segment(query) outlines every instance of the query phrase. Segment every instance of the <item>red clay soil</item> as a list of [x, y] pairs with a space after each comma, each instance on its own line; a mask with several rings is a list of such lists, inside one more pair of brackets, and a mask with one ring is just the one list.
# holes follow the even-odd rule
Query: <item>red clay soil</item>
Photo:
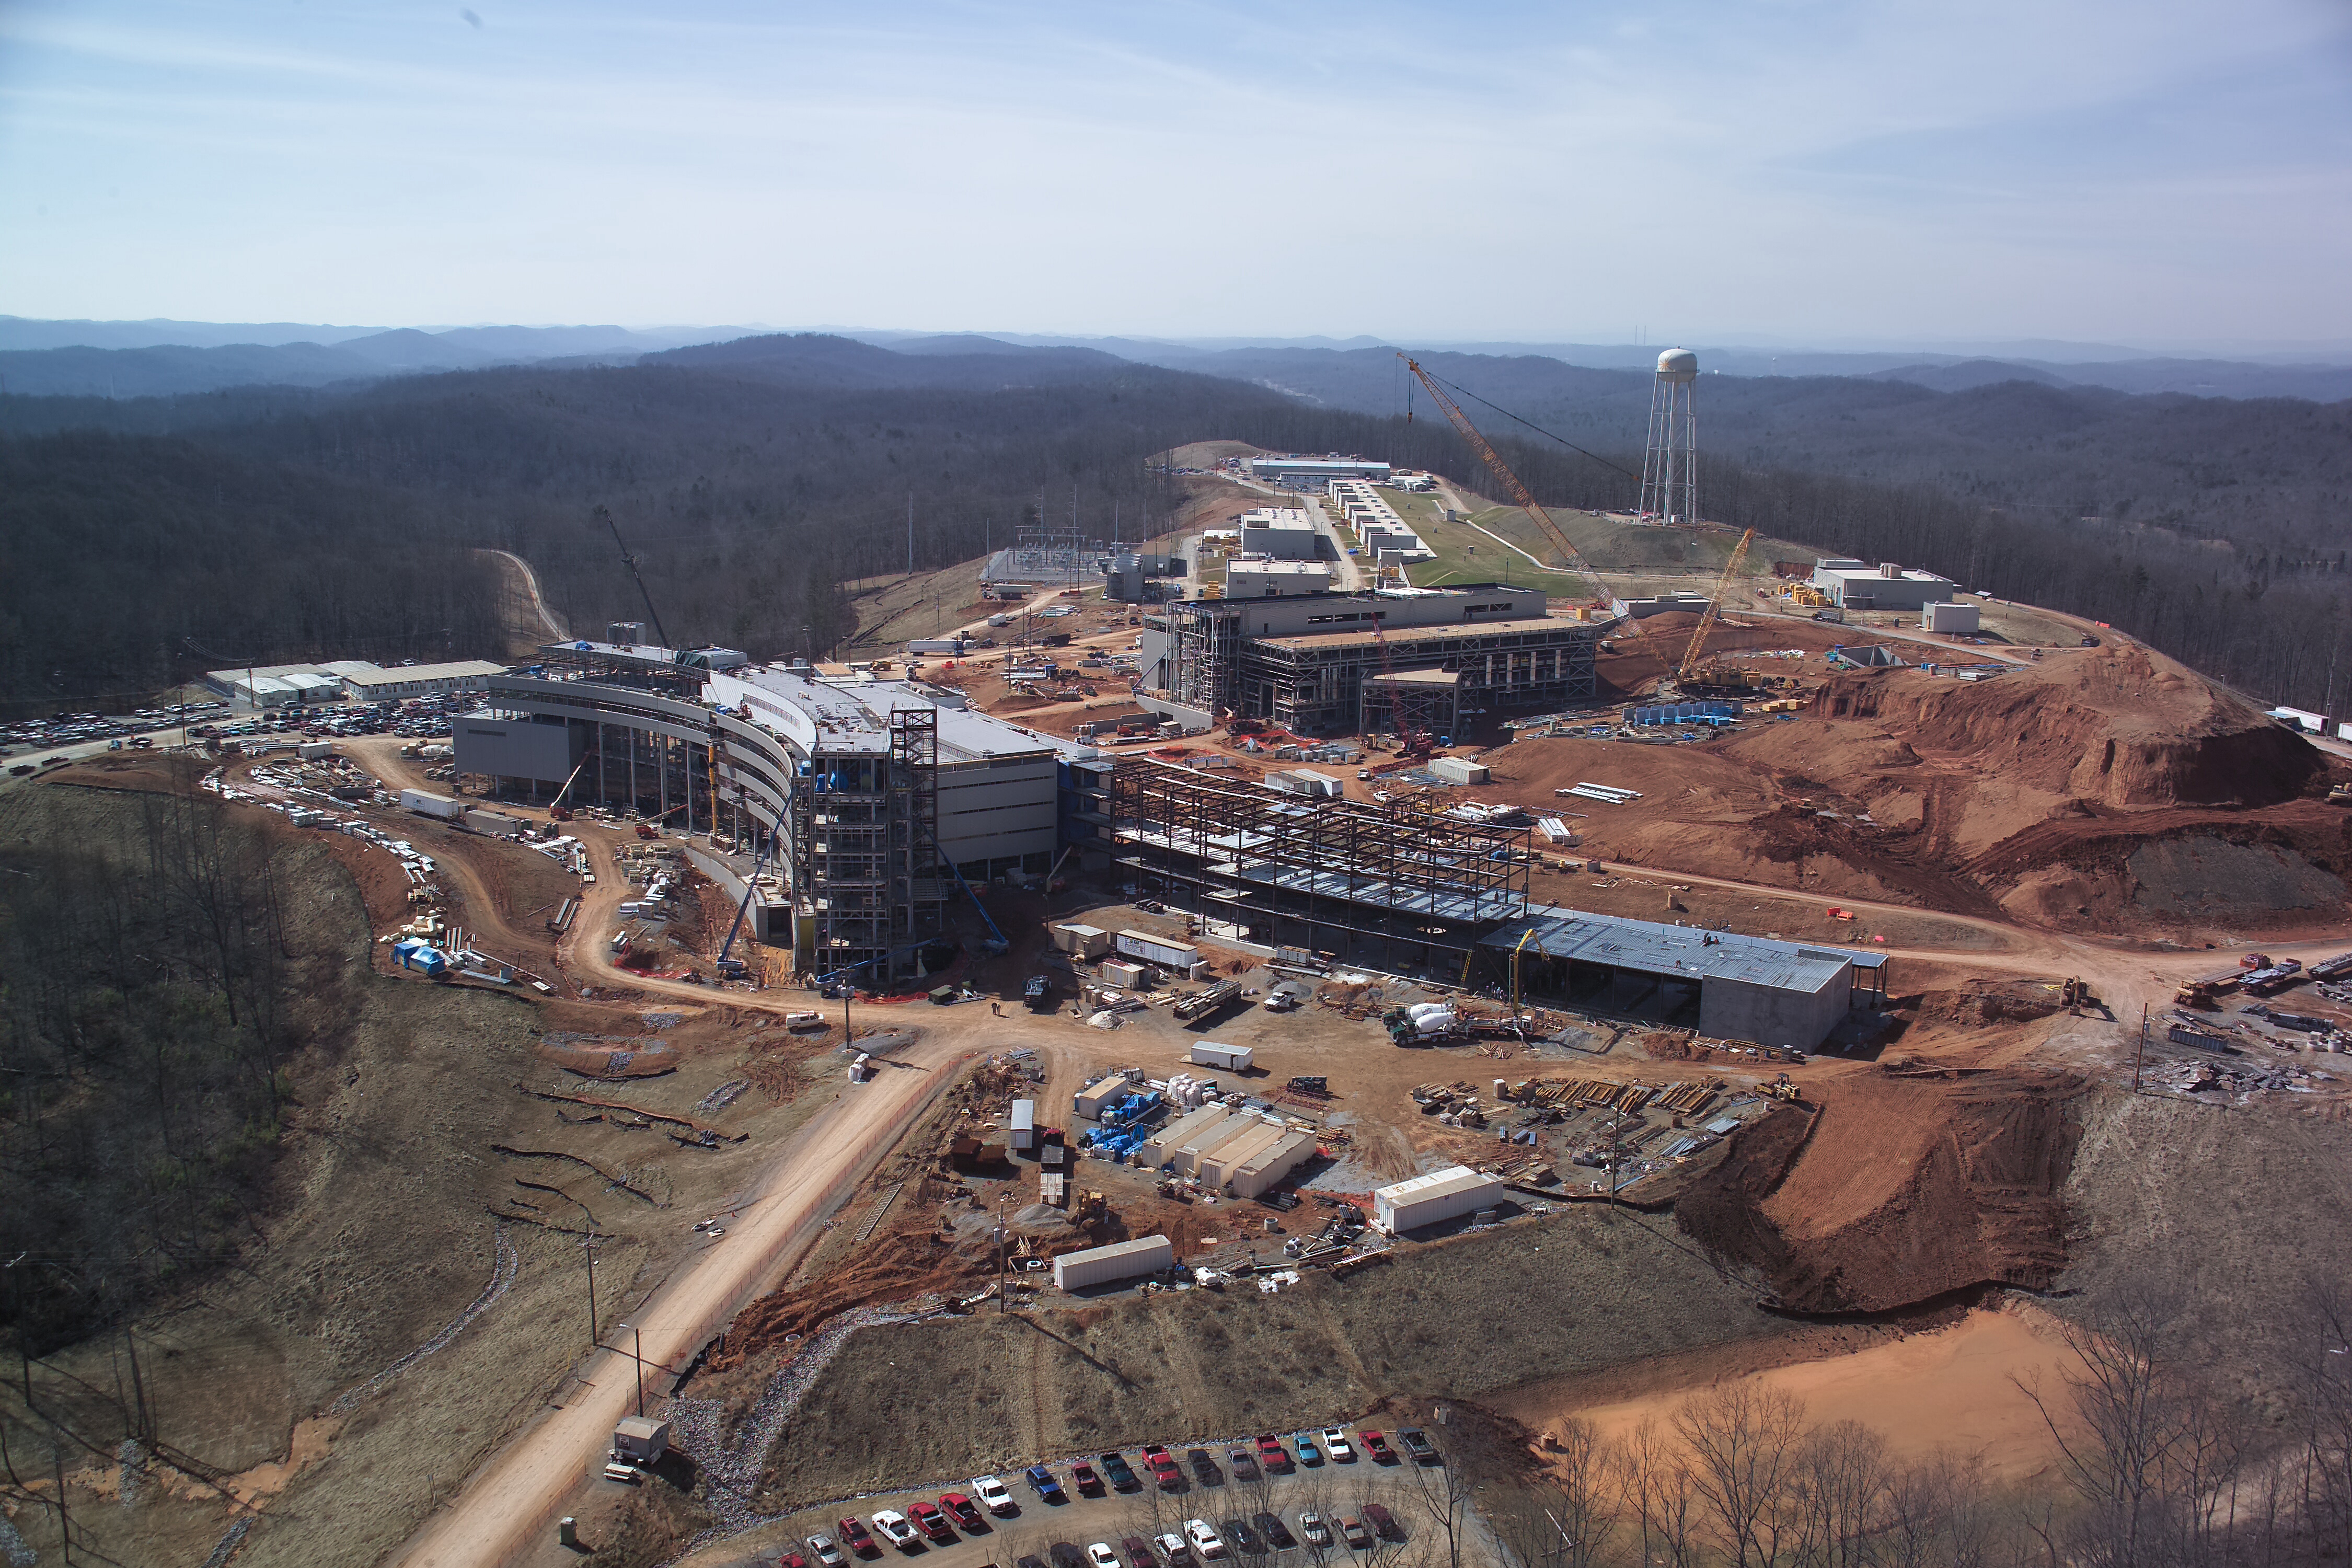
[[1761, 1271], [1783, 1305], [1811, 1312], [1886, 1311], [1984, 1283], [2044, 1287], [2064, 1265], [2064, 1211], [2061, 1194], [2080, 1131], [2074, 1108], [2084, 1086], [2068, 1078], [2023, 1072], [1915, 1068], [1843, 1075], [1808, 1089], [1821, 1098], [1818, 1107], [1779, 1109], [1738, 1137], [1732, 1153], [1679, 1200], [1675, 1212], [1682, 1228], [1713, 1252]]

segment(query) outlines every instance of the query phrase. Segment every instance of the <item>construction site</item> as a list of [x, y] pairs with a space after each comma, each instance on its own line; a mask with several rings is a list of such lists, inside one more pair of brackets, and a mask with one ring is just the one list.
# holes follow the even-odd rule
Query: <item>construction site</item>
[[[2350, 1246], [2352, 951], [2344, 892], [2352, 760], [2113, 629], [1706, 523], [1679, 457], [1643, 515], [1555, 520], [1485, 447], [1513, 514], [1447, 480], [1406, 488], [1384, 465], [1215, 444], [1181, 532], [1138, 544], [1198, 564], [1199, 535], [1283, 488], [1353, 584], [1299, 594], [1203, 596], [1128, 605], [1082, 542], [1039, 529], [934, 606], [953, 635], [895, 640], [852, 662], [765, 661], [620, 624], [484, 676], [446, 744], [288, 736], [82, 755], [0, 789], [0, 843], [73, 841], [123, 858], [158, 812], [208, 812], [267, 837], [320, 1045], [287, 1067], [293, 1142], [267, 1254], [182, 1312], [33, 1362], [0, 1407], [10, 1452], [58, 1452], [5, 1516], [29, 1551], [74, 1538], [121, 1561], [719, 1563], [814, 1562], [851, 1521], [952, 1516], [929, 1547], [952, 1564], [1053, 1560], [1070, 1542], [1174, 1540], [1194, 1501], [1114, 1478], [1192, 1444], [1237, 1485], [1236, 1447], [1307, 1476], [1301, 1443], [1409, 1429], [1482, 1471], [1481, 1530], [1501, 1530], [1503, 1488], [1553, 1485], [1571, 1421], [1624, 1434], [1717, 1384], [1803, 1387], [1819, 1418], [1864, 1411], [1853, 1383], [1911, 1375], [1939, 1415], [1888, 1432], [1906, 1460], [1963, 1445], [2024, 1485], [2059, 1463], [2021, 1384], [2062, 1373], [2075, 1293], [2162, 1255], [2204, 1299], [2294, 1289], [2305, 1260]], [[1337, 1492], [1267, 1495], [1276, 1521], [1393, 1509], [1404, 1546], [1439, 1538], [1405, 1468], [1363, 1464]], [[1413, 582], [1480, 542], [1525, 555], [1550, 583]], [[1619, 563], [1666, 530], [1717, 551], [1692, 584]], [[2216, 1362], [2250, 1383], [2285, 1330], [2238, 1320]], [[945, 1497], [1026, 1474], [1022, 1507], [973, 1528]], [[2212, 1204], [2223, 1179], [2295, 1203]]]

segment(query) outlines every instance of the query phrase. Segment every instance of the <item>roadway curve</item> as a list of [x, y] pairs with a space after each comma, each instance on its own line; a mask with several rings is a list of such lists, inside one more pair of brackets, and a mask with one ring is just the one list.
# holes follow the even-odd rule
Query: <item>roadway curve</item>
[[569, 635], [546, 605], [540, 583], [534, 570], [525, 559], [510, 552], [486, 548], [483, 552], [507, 562], [520, 575], [529, 603], [545, 632], [544, 640], [560, 640]]

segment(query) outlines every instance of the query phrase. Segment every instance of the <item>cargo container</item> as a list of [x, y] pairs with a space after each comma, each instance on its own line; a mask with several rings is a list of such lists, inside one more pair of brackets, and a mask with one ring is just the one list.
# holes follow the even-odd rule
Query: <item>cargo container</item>
[[1066, 923], [1053, 927], [1054, 944], [1057, 950], [1075, 956], [1088, 959], [1099, 959], [1110, 950], [1110, 934], [1101, 929], [1077, 923]]
[[1507, 1194], [1500, 1180], [1457, 1165], [1373, 1191], [1373, 1226], [1394, 1236], [1496, 1205]]
[[1223, 1122], [1231, 1113], [1221, 1104], [1206, 1104], [1190, 1111], [1170, 1123], [1150, 1140], [1147, 1146], [1149, 1163], [1156, 1166], [1172, 1163], [1177, 1152], [1203, 1131]]
[[1140, 960], [1187, 973], [1200, 962], [1200, 953], [1193, 946], [1133, 930], [1122, 930], [1115, 934], [1112, 944], [1115, 951], [1127, 957]]
[[[305, 761], [319, 760], [335, 754], [332, 743], [322, 741], [301, 742], [296, 747], [298, 758]], [[134, 745], [140, 743], [134, 740]]]
[[1460, 758], [1441, 757], [1431, 760], [1426, 770], [1434, 776], [1458, 785], [1478, 785], [1489, 783], [1490, 772], [1486, 766]]
[[465, 810], [462, 803], [455, 799], [423, 790], [404, 788], [400, 793], [399, 801], [403, 808], [421, 815], [444, 820], [457, 820]]
[[1010, 1147], [1016, 1152], [1033, 1152], [1036, 1146], [1035, 1118], [1035, 1105], [1033, 1100], [1023, 1099], [1013, 1101], [1008, 1129]]
[[1202, 1155], [1195, 1173], [1204, 1188], [1222, 1191], [1238, 1170], [1286, 1136], [1286, 1131], [1279, 1123], [1262, 1122], [1220, 1142], [1214, 1150]]
[[1100, 965], [1100, 973], [1103, 979], [1111, 984], [1133, 988], [1141, 986], [1150, 973], [1142, 964], [1107, 961]]
[[1195, 1064], [1210, 1066], [1231, 1071], [1246, 1071], [1253, 1065], [1254, 1048], [1228, 1046], [1211, 1041], [1197, 1041], [1190, 1047], [1189, 1059]]
[[487, 836], [513, 838], [522, 836], [528, 825], [521, 819], [474, 807], [464, 812], [461, 819], [464, 826], [474, 832]]
[[1151, 1236], [1062, 1255], [1054, 1259], [1054, 1282], [1057, 1289], [1071, 1290], [1164, 1272], [1173, 1267], [1176, 1259], [1171, 1243], [1165, 1236]]

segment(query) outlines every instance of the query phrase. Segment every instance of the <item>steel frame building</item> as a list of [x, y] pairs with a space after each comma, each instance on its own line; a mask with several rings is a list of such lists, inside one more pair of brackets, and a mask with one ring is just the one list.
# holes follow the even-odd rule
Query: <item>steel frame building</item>
[[1523, 918], [1528, 907], [1529, 829], [1467, 822], [1428, 808], [1417, 798], [1378, 804], [1327, 796], [1307, 800], [1139, 757], [1092, 765], [1108, 773], [1102, 815], [1114, 860], [1139, 884], [1168, 894], [1209, 920], [1230, 923], [1251, 941], [1360, 954], [1364, 962], [1415, 962], [1449, 970], [1467, 962], [1481, 933], [1501, 921]]

